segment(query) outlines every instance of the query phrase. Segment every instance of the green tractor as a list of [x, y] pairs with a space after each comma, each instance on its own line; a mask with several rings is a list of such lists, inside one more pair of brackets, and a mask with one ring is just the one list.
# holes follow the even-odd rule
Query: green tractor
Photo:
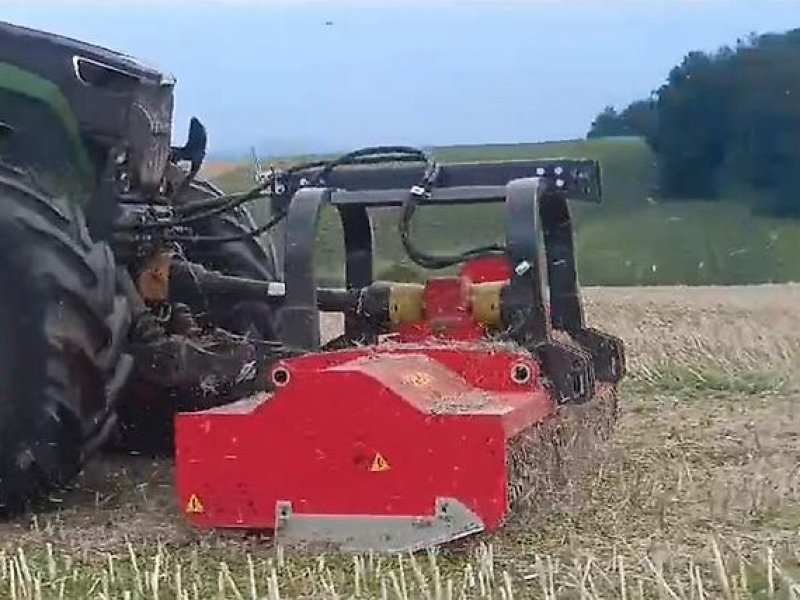
[[[253, 380], [251, 365], [264, 353], [247, 338], [274, 339], [275, 315], [264, 302], [232, 302], [185, 286], [183, 292], [170, 287], [163, 269], [176, 254], [218, 272], [264, 282], [281, 279], [272, 245], [249, 233], [254, 225], [245, 209], [220, 210], [232, 202], [212, 185], [195, 178], [205, 156], [206, 134], [199, 121], [192, 119], [187, 145], [171, 147], [174, 78], [124, 55], [75, 40], [0, 22], [0, 363], [0, 512], [15, 513], [46, 494], [73, 481], [92, 452], [109, 443], [143, 443], [143, 432], [163, 434], [171, 420], [155, 413], [225, 400], [225, 391]], [[130, 394], [155, 401], [124, 402]]]
[[[590, 435], [614, 424], [617, 383], [625, 372], [622, 342], [585, 325], [578, 286], [568, 198], [600, 201], [600, 169], [596, 161], [553, 159], [438, 164], [428, 152], [403, 146], [368, 147], [333, 158], [260, 173], [252, 190], [228, 195], [198, 177], [206, 152], [206, 131], [194, 118], [185, 145], [172, 146], [173, 78], [122, 54], [54, 35], [0, 22], [0, 514], [14, 514], [44, 500], [51, 490], [71, 486], [91, 455], [102, 448], [176, 454], [176, 478], [223, 476], [224, 489], [233, 463], [218, 463], [220, 444], [238, 443], [238, 433], [207, 443], [211, 429], [179, 425], [254, 411], [296, 382], [314, 398], [336, 362], [324, 352], [367, 348], [389, 359], [393, 350], [379, 342], [405, 331], [406, 351], [435, 339], [442, 348], [455, 341], [479, 344], [495, 341], [525, 349], [522, 363], [490, 367], [469, 377], [503, 386], [536, 386], [533, 395], [509, 395], [540, 403], [519, 413], [538, 427], [544, 416], [564, 414], [595, 399], [604, 401], [602, 412], [578, 411]], [[504, 203], [506, 242], [442, 256], [415, 246], [410, 226], [418, 205], [455, 206], [480, 203]], [[242, 495], [250, 483], [274, 482], [264, 447], [278, 439], [305, 439], [306, 413], [272, 423], [275, 437], [246, 434], [252, 444], [248, 456], [226, 453], [223, 459], [250, 460], [249, 480], [221, 491], [230, 516], [243, 504], [286, 522], [295, 522], [281, 496], [273, 507]], [[398, 233], [408, 259], [427, 271], [459, 267], [459, 276], [431, 278], [424, 286], [374, 280], [374, 233], [369, 210], [399, 209]], [[320, 287], [314, 272], [319, 215], [328, 206], [336, 211], [342, 224], [344, 288]], [[432, 415], [460, 376], [444, 377], [424, 394]], [[320, 312], [341, 314], [344, 333], [324, 342], [320, 337]], [[349, 415], [330, 406], [342, 423], [325, 422], [322, 428], [336, 446]], [[318, 464], [307, 463], [308, 470], [291, 471], [291, 479], [317, 483]], [[258, 226], [243, 207], [264, 201], [268, 217]], [[307, 365], [296, 380], [285, 365], [294, 358]], [[420, 373], [394, 374], [393, 367], [379, 377], [403, 376], [402, 388]], [[193, 515], [197, 508], [192, 489], [183, 500]], [[210, 470], [190, 457], [205, 449]], [[553, 427], [553, 431], [573, 437], [573, 427]], [[363, 461], [346, 459], [347, 468], [362, 469]], [[558, 456], [560, 444], [547, 444]], [[302, 414], [303, 403], [289, 405]]]

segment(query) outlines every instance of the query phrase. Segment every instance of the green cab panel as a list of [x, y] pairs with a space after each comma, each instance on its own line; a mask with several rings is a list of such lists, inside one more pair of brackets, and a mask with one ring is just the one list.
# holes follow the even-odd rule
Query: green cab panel
[[54, 194], [67, 194], [71, 201], [82, 204], [87, 201], [95, 184], [95, 175], [87, 149], [80, 134], [78, 124], [65, 97], [54, 83], [34, 74], [7, 63], [0, 62], [0, 121], [13, 131], [0, 137], [0, 159], [30, 171], [38, 181]]

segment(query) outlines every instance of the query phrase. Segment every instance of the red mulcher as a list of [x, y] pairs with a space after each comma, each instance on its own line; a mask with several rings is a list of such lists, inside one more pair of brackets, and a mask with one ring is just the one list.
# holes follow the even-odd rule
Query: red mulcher
[[[265, 376], [265, 392], [222, 407], [176, 416], [176, 451], [179, 504], [191, 522], [201, 528], [273, 529], [279, 543], [328, 543], [347, 550], [408, 551], [441, 544], [483, 531], [493, 532], [503, 524], [513, 503], [526, 494], [513, 479], [515, 452], [536, 441], [536, 431], [566, 413], [616, 395], [616, 386], [624, 372], [623, 344], [617, 339], [585, 326], [577, 282], [568, 197], [599, 200], [599, 167], [592, 161], [551, 160], [472, 164], [397, 168], [351, 167], [328, 171], [313, 187], [299, 188], [286, 208], [285, 291], [278, 299], [285, 357], [273, 362]], [[417, 205], [477, 202], [505, 202], [506, 244], [449, 257], [430, 256], [411, 245], [408, 225]], [[411, 260], [432, 270], [461, 263], [459, 275], [431, 278], [424, 284], [372, 282], [372, 233], [367, 208], [401, 205], [400, 233]], [[317, 288], [313, 275], [313, 242], [319, 210], [328, 203], [337, 208], [343, 220], [347, 258], [347, 288]], [[345, 314], [345, 334], [322, 346], [319, 331], [320, 311]], [[541, 269], [546, 264], [550, 307], [547, 311]], [[538, 221], [542, 222], [544, 253], [540, 252]]]

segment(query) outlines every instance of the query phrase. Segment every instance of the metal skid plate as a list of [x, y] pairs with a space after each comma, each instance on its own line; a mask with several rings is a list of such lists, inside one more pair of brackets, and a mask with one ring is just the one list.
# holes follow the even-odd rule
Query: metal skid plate
[[437, 498], [434, 517], [363, 515], [337, 515], [297, 514], [293, 512], [291, 502], [285, 501], [276, 503], [276, 541], [280, 544], [290, 546], [314, 544], [330, 545], [347, 552], [414, 552], [457, 540], [484, 531], [484, 525], [480, 518], [460, 501], [450, 498]]

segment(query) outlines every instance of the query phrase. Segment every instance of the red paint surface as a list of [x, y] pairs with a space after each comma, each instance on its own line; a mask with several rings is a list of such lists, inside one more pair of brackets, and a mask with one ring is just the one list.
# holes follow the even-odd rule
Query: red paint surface
[[487, 256], [473, 259], [464, 263], [460, 270], [460, 275], [473, 283], [480, 283], [506, 281], [510, 280], [511, 276], [511, 267], [507, 258], [503, 256]]
[[[204, 512], [186, 516], [199, 527], [274, 528], [275, 502], [289, 500], [298, 514], [433, 516], [436, 497], [455, 497], [478, 514], [490, 532], [501, 524], [507, 508], [506, 449], [508, 440], [520, 430], [548, 417], [553, 409], [551, 400], [533, 379], [527, 386], [479, 376], [472, 367], [479, 364], [486, 373], [508, 373], [514, 363], [530, 359], [513, 353], [493, 353], [486, 351], [409, 348], [379, 354], [367, 349], [301, 357], [284, 363], [291, 373], [289, 385], [246, 405], [241, 403], [210, 411], [179, 415], [176, 420], [177, 486], [182, 509], [196, 493]], [[378, 452], [389, 463], [389, 470], [377, 472], [369, 470]], [[486, 388], [475, 385], [480, 378], [488, 381]], [[472, 373], [468, 379], [458, 373]]]
[[[470, 317], [468, 283], [508, 279], [509, 267], [504, 258], [489, 257], [466, 264], [460, 277], [433, 278], [425, 285], [425, 321], [401, 327], [391, 342], [355, 349], [306, 355], [276, 364], [290, 372], [289, 383], [273, 393], [208, 411], [178, 415], [176, 419], [177, 488], [181, 508], [202, 505], [202, 510], [186, 514], [199, 527], [274, 528], [276, 502], [291, 501], [295, 513], [323, 515], [368, 515], [433, 516], [437, 497], [457, 498], [479, 516], [489, 532], [499, 528], [507, 511], [506, 451], [511, 437], [551, 416], [555, 405], [543, 386], [539, 366], [528, 352], [499, 350], [484, 344], [485, 329]], [[531, 376], [522, 383], [511, 378], [517, 366], [526, 366]], [[375, 463], [379, 454], [389, 468], [371, 470]]]
[[419, 342], [436, 339], [459, 340], [463, 341], [478, 340], [485, 336], [485, 327], [474, 320], [470, 313], [469, 286], [470, 281], [465, 277], [439, 277], [428, 280], [424, 290], [425, 320], [418, 322], [401, 325], [397, 330], [396, 339], [402, 342]]

